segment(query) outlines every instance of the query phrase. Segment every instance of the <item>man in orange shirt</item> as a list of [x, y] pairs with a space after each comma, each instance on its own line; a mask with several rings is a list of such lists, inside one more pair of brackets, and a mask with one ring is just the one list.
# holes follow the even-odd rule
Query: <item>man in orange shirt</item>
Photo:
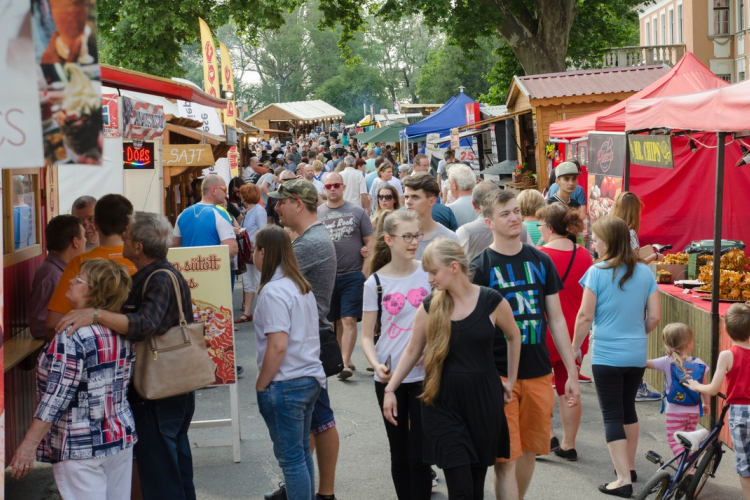
[[64, 315], [71, 311], [72, 307], [65, 295], [71, 280], [77, 276], [84, 261], [95, 258], [103, 258], [116, 261], [127, 267], [130, 274], [135, 274], [137, 270], [132, 262], [122, 256], [123, 246], [122, 236], [125, 232], [133, 212], [133, 207], [130, 201], [122, 195], [114, 194], [109, 194], [104, 196], [96, 203], [94, 217], [94, 221], [99, 238], [99, 246], [89, 251], [75, 257], [67, 264], [47, 308], [48, 312], [45, 325], [48, 334], [54, 337], [56, 324]]

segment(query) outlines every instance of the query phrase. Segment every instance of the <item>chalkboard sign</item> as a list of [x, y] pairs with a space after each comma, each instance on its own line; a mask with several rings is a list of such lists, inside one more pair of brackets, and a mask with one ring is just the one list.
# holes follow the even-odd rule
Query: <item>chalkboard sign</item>
[[589, 159], [587, 167], [589, 174], [602, 174], [611, 177], [622, 177], [622, 173], [624, 168], [626, 147], [625, 135], [622, 133], [599, 133], [589, 132], [589, 138], [588, 151]]

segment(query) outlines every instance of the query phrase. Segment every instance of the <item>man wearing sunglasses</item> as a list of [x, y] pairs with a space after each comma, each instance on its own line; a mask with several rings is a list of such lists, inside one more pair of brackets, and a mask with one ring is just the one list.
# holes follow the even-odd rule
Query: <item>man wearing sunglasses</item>
[[374, 245], [373, 228], [367, 213], [359, 206], [344, 199], [345, 184], [341, 174], [333, 172], [325, 177], [325, 188], [328, 199], [326, 203], [318, 207], [318, 218], [327, 228], [334, 243], [337, 260], [336, 278], [328, 320], [335, 324], [335, 329], [342, 351], [344, 369], [339, 375], [340, 380], [351, 377], [354, 367], [351, 360], [357, 336], [357, 322], [362, 318], [363, 296], [365, 275], [368, 274], [367, 259]]

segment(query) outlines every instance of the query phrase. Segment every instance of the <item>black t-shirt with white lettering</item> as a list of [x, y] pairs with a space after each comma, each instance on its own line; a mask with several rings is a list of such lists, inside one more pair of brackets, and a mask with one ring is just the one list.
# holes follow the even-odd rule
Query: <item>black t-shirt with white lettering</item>
[[[547, 323], [545, 309], [545, 296], [556, 294], [562, 289], [563, 285], [550, 257], [530, 245], [524, 244], [522, 249], [517, 255], [507, 256], [488, 248], [483, 251], [472, 260], [470, 268], [474, 273], [473, 282], [499, 291], [510, 305], [521, 334], [522, 343], [518, 375], [518, 379], [528, 379], [540, 377], [552, 373], [546, 342]], [[495, 364], [500, 375], [507, 376], [507, 344], [504, 333], [500, 328], [496, 328], [494, 347]]]

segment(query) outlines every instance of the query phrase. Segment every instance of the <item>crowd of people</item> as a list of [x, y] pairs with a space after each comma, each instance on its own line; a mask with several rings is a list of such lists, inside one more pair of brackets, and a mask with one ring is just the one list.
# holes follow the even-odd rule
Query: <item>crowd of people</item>
[[[433, 170], [426, 155], [415, 155], [412, 164], [398, 164], [391, 146], [360, 144], [345, 133], [299, 137], [295, 144], [261, 143], [239, 178], [210, 175], [193, 184], [192, 201], [172, 226], [164, 216], [136, 211], [124, 196], [82, 197], [72, 206], [72, 214], [51, 218], [45, 230], [48, 255], [32, 284], [32, 334], [48, 342], [38, 358], [37, 408], [32, 425], [10, 463], [15, 478], [25, 475], [35, 460], [50, 462], [63, 498], [83, 498], [95, 490], [108, 499], [131, 498], [131, 485], [146, 499], [196, 499], [188, 430], [196, 404], [194, 392], [158, 400], [143, 399], [130, 385], [136, 360], [133, 345], [179, 324], [179, 306], [190, 311], [191, 297], [187, 282], [166, 259], [169, 247], [227, 245], [232, 262], [232, 280], [243, 283], [237, 323], [253, 321], [258, 369], [255, 395], [285, 481], [265, 499], [335, 500], [335, 475], [340, 443], [321, 346], [327, 336], [337, 340], [342, 362], [335, 373], [342, 383], [371, 371], [390, 451], [391, 478], [398, 499], [428, 499], [438, 477], [432, 465], [442, 469], [450, 499], [482, 499], [487, 469], [492, 466], [497, 499], [522, 500], [533, 478], [536, 456], [553, 454], [566, 461], [577, 461], [576, 438], [581, 419], [580, 384], [592, 381], [579, 372], [583, 356], [589, 353], [615, 477], [598, 491], [624, 498], [632, 496], [639, 429], [635, 402], [647, 367], [670, 373], [674, 364], [683, 373], [704, 362], [690, 356], [694, 338], [686, 324], [664, 326], [665, 357], [647, 360], [647, 337], [661, 321], [656, 279], [637, 254], [637, 231], [642, 205], [634, 193], [620, 193], [614, 214], [600, 218], [587, 233], [575, 188], [580, 166], [568, 161], [556, 167], [556, 189], [547, 199], [532, 189], [517, 196], [492, 182], [479, 180], [471, 166], [453, 162], [452, 152]], [[736, 305], [727, 316], [727, 327], [735, 347], [720, 356], [718, 373], [729, 380], [730, 425], [743, 492], [750, 499], [750, 438], [747, 434], [750, 306]], [[667, 437], [675, 454], [680, 451], [673, 432], [694, 429], [703, 407], [667, 405]], [[351, 359], [358, 340], [369, 366], [360, 373]], [[711, 395], [719, 389], [715, 378], [709, 386], [691, 381], [691, 389]], [[562, 439], [557, 438], [551, 422], [556, 405], [562, 421]], [[581, 245], [589, 235], [594, 255]]]

